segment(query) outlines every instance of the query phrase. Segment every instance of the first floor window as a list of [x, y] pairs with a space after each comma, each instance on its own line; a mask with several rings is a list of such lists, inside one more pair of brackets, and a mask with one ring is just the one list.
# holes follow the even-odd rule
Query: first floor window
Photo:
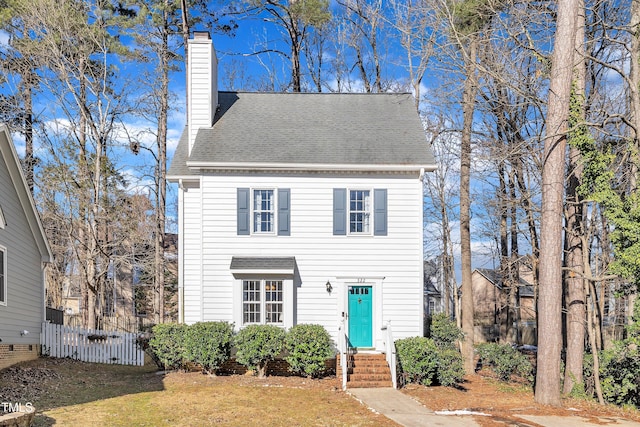
[[0, 304], [6, 304], [6, 250], [0, 246]]
[[243, 280], [243, 324], [255, 323], [262, 324], [284, 324], [283, 311], [283, 280]]

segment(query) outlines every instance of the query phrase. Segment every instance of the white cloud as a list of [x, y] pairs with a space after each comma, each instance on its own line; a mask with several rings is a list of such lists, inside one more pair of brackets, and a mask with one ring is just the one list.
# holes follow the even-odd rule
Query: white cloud
[[8, 46], [10, 37], [8, 33], [4, 31], [0, 30], [0, 46]]

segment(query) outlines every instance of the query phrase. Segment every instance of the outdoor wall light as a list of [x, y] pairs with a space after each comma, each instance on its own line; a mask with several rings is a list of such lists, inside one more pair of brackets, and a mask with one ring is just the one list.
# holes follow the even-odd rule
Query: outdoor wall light
[[24, 336], [29, 334], [29, 331], [28, 330], [24, 330], [19, 333], [21, 334], [19, 335]]
[[332, 291], [332, 285], [329, 280], [326, 283], [326, 291], [329, 293], [333, 292]]

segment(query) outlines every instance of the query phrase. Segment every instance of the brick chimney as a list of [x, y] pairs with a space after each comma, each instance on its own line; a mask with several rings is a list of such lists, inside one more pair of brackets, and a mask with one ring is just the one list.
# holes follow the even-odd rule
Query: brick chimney
[[187, 110], [189, 137], [189, 156], [192, 149], [198, 129], [202, 127], [211, 127], [218, 104], [217, 69], [218, 61], [209, 32], [205, 31], [195, 31], [193, 38], [188, 41], [188, 54], [187, 91], [188, 101]]

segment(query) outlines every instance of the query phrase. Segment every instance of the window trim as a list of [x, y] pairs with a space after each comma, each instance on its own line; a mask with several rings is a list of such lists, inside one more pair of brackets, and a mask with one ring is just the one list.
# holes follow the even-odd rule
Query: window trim
[[[260, 279], [254, 278], [252, 279], [244, 279], [241, 281], [242, 285], [242, 306], [241, 310], [242, 322], [242, 327], [254, 324], [284, 326], [286, 322], [285, 303], [285, 279], [265, 278]], [[273, 322], [267, 321], [268, 314], [267, 307], [270, 304], [276, 304], [280, 306], [281, 322]], [[245, 321], [245, 307], [248, 305], [258, 305], [258, 313], [259, 321]], [[272, 290], [267, 291], [267, 283], [274, 282], [279, 283], [280, 289], [274, 291], [280, 293], [280, 301], [269, 301], [267, 297], [268, 292], [275, 292]], [[244, 289], [247, 283], [259, 284], [258, 294], [259, 292], [259, 300], [245, 300], [244, 296], [246, 292], [256, 292], [255, 288], [251, 289]], [[249, 313], [256, 313], [256, 311], [249, 311]]]
[[[258, 187], [250, 189], [250, 234], [253, 235], [269, 235], [267, 236], [277, 235], [278, 225], [277, 216], [278, 218], [278, 192], [277, 188], [269, 187]], [[255, 194], [260, 191], [272, 191], [272, 196], [271, 209], [265, 212], [271, 212], [271, 231], [260, 231], [256, 230], [256, 212], [263, 212], [262, 209], [257, 211], [255, 201], [256, 203]]]
[[288, 329], [294, 325], [296, 314], [296, 292], [293, 274], [270, 273], [268, 269], [263, 271], [251, 273], [241, 272], [233, 274], [234, 278], [233, 283], [232, 312], [233, 320], [236, 326], [236, 330], [241, 329], [253, 323], [244, 323], [243, 300], [243, 281], [248, 280], [278, 280], [282, 281], [283, 299], [282, 303], [283, 313], [283, 323], [271, 323], [274, 325]]
[[[373, 205], [374, 201], [373, 199], [374, 193], [373, 189], [369, 188], [347, 188], [347, 197], [346, 216], [347, 222], [346, 227], [347, 235], [356, 236], [373, 236], [374, 218]], [[351, 231], [351, 216], [352, 212], [368, 214], [368, 230], [360, 232], [356, 231]], [[351, 206], [351, 196], [353, 192], [368, 192], [368, 209], [352, 211]], [[363, 204], [365, 203], [363, 198]]]
[[0, 257], [2, 262], [0, 266], [0, 286], [0, 304], [2, 306], [7, 306], [7, 297], [8, 293], [7, 286], [8, 281], [7, 278], [7, 271], [8, 267], [7, 262], [7, 251], [6, 247], [0, 245]]

